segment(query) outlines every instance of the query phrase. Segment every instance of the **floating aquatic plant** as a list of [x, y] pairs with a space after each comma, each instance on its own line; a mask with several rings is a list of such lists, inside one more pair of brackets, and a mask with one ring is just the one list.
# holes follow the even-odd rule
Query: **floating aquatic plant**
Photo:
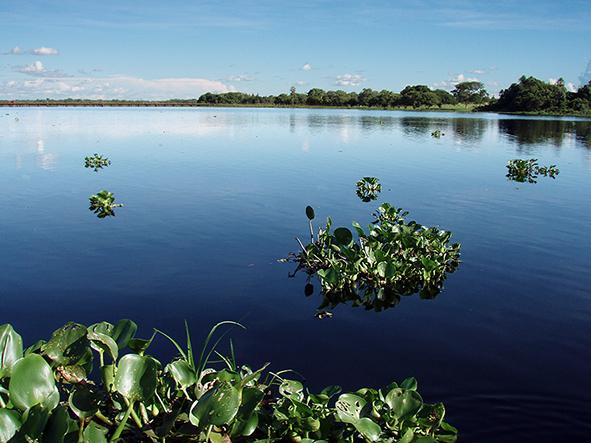
[[108, 158], [96, 153], [92, 155], [94, 156], [89, 156], [85, 157], [85, 168], [92, 168], [96, 173], [100, 169], [107, 167], [112, 163]]
[[[298, 239], [302, 250], [290, 258], [299, 264], [296, 270], [303, 269], [310, 275], [316, 275], [320, 281], [324, 299], [319, 309], [332, 308], [341, 303], [351, 301], [354, 305], [363, 306], [369, 309], [380, 310], [396, 305], [402, 296], [419, 293], [422, 298], [433, 298], [439, 293], [448, 273], [455, 271], [460, 261], [460, 243], [450, 243], [451, 233], [435, 227], [425, 227], [413, 221], [406, 222], [407, 212], [386, 203], [381, 205], [375, 214], [375, 220], [365, 231], [357, 222], [352, 223], [357, 239], [348, 228], [340, 227], [332, 230], [332, 221], [329, 217], [325, 228], [319, 230], [310, 243], [304, 246]], [[305, 295], [311, 295], [315, 291], [308, 281]]]
[[102, 190], [96, 194], [89, 197], [90, 204], [89, 209], [95, 213], [98, 218], [104, 218], [108, 216], [115, 216], [114, 208], [121, 207], [124, 205], [115, 202], [114, 194], [106, 190]]
[[556, 165], [544, 166], [538, 165], [537, 159], [514, 159], [508, 161], [507, 166], [508, 172], [505, 176], [510, 180], [520, 182], [536, 183], [538, 175], [548, 176], [554, 179], [560, 172]]
[[431, 133], [431, 136], [435, 138], [439, 138], [444, 135], [445, 135], [441, 130], [437, 129]]
[[[222, 322], [215, 325], [205, 339], [197, 357], [187, 326], [185, 346], [157, 329], [149, 339], [136, 337], [137, 326], [132, 320], [121, 320], [115, 324], [103, 322], [87, 326], [70, 322], [54, 332], [48, 341], [40, 341], [25, 349], [20, 335], [7, 323], [0, 328], [0, 442], [206, 442], [210, 443], [233, 442], [300, 442], [304, 443], [337, 442], [455, 442], [458, 431], [446, 422], [444, 404], [426, 404], [417, 390], [417, 381], [411, 377], [382, 389], [364, 388], [344, 394], [339, 386], [330, 386], [317, 393], [311, 393], [299, 380], [286, 376], [294, 371], [268, 371], [268, 363], [256, 370], [237, 362], [232, 344], [228, 357], [218, 351], [218, 344], [226, 332], [221, 327], [242, 326], [234, 322]], [[156, 335], [164, 337], [178, 350], [178, 355], [169, 363], [161, 362], [147, 352]]]
[[377, 199], [382, 189], [381, 185], [378, 178], [374, 177], [364, 177], [356, 183], [356, 194], [362, 201], [367, 202]]

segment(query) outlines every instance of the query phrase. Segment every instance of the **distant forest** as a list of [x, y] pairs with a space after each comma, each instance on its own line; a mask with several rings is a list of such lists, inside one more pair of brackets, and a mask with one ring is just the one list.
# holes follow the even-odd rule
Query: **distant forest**
[[241, 106], [322, 107], [400, 109], [426, 109], [465, 110], [518, 113], [591, 115], [591, 82], [581, 87], [576, 91], [568, 91], [562, 78], [553, 84], [533, 77], [522, 76], [517, 82], [500, 91], [498, 98], [491, 97], [480, 81], [459, 82], [451, 92], [441, 89], [432, 89], [425, 85], [408, 86], [399, 92], [384, 90], [379, 91], [367, 88], [358, 93], [339, 90], [310, 89], [307, 93], [299, 93], [294, 86], [286, 93], [265, 96], [238, 92], [216, 93], [205, 93], [197, 99], [177, 99], [154, 101], [117, 99], [111, 100], [64, 99], [58, 100], [47, 99], [33, 100], [0, 100], [0, 106]]

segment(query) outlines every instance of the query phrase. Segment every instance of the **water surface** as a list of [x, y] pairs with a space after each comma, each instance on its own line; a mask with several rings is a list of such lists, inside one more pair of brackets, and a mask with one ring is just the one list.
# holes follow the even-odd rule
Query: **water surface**
[[[249, 329], [233, 333], [240, 360], [255, 365], [271, 360], [274, 369], [291, 368], [305, 374], [312, 389], [335, 383], [350, 389], [367, 385], [379, 386], [414, 375], [426, 402], [444, 401], [450, 422], [459, 428], [462, 442], [531, 442], [582, 441], [591, 435], [591, 284], [590, 261], [591, 122], [573, 119], [543, 119], [481, 115], [330, 110], [207, 109], [0, 109], [0, 323], [11, 322], [29, 344], [70, 320], [88, 323], [125, 317], [138, 321], [145, 336], [156, 326], [182, 338], [183, 320], [187, 319], [196, 338], [203, 337], [213, 323], [223, 319], [241, 320]], [[406, 296], [397, 307], [378, 313], [348, 306], [336, 307], [333, 319], [319, 320], [314, 317], [321, 295], [304, 296], [305, 275], [287, 278], [293, 266], [276, 262], [298, 247], [294, 236], [306, 237], [305, 205], [313, 205], [320, 220], [330, 215], [338, 226], [370, 222], [373, 210], [383, 201], [405, 208], [421, 223], [449, 229], [462, 244], [462, 266], [447, 279], [444, 291], [432, 301]], [[533, 157], [541, 164], [557, 164], [561, 172], [557, 179], [540, 178], [537, 184], [514, 183], [504, 178], [507, 159]], [[88, 197], [105, 187], [126, 207], [116, 210], [116, 217], [99, 220], [88, 209]], [[364, 203], [355, 196], [355, 181], [367, 175], [380, 177], [384, 189], [378, 202]], [[96, 151], [111, 158], [113, 165], [97, 173], [83, 168], [83, 157]], [[172, 357], [174, 350], [161, 340], [154, 345], [161, 357]], [[446, 135], [438, 139], [430, 136], [438, 128]]]

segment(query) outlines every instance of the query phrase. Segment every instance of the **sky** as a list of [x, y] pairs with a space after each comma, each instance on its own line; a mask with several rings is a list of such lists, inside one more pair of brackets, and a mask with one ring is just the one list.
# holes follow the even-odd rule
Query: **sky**
[[364, 88], [399, 90], [410, 84], [424, 84], [434, 88], [452, 89], [457, 82], [472, 79], [482, 81], [489, 92], [496, 93], [525, 74], [551, 82], [562, 77], [569, 88], [574, 89], [591, 80], [591, 0], [585, 0], [470, 0], [332, 0], [230, 0], [141, 0], [0, 0], [0, 99], [45, 98], [145, 99], [196, 98], [204, 92], [240, 91], [264, 95], [288, 92], [291, 85], [303, 93], [314, 87], [358, 91]]

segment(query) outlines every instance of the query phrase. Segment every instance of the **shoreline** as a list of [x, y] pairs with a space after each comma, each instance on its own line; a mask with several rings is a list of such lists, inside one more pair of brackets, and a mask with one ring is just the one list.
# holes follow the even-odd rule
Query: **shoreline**
[[68, 101], [20, 101], [0, 100], [0, 107], [10, 108], [29, 107], [49, 108], [54, 107], [79, 107], [83, 108], [112, 107], [138, 107], [155, 108], [159, 107], [168, 108], [174, 107], [193, 108], [249, 108], [272, 109], [318, 109], [363, 110], [417, 112], [424, 112], [473, 113], [477, 114], [484, 113], [490, 113], [502, 115], [542, 117], [574, 117], [591, 119], [591, 113], [557, 113], [535, 112], [486, 111], [476, 110], [475, 106], [469, 107], [454, 106], [427, 108], [393, 107], [343, 106], [292, 105], [288, 106], [265, 104], [222, 104], [202, 103], [186, 101], [173, 102], [167, 101]]

